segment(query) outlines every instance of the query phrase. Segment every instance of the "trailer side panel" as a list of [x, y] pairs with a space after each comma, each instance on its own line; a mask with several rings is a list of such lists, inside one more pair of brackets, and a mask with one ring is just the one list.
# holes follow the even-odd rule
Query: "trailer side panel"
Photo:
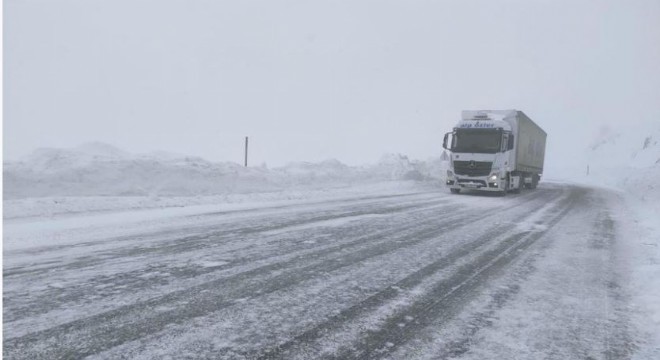
[[539, 174], [543, 173], [546, 139], [546, 133], [528, 117], [522, 111], [518, 111], [517, 117], [518, 119], [518, 136], [516, 154], [516, 171], [530, 172]]

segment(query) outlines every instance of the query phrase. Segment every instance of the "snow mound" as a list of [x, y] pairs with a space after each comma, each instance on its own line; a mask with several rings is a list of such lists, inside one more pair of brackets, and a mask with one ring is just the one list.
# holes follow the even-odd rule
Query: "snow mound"
[[594, 169], [631, 168], [645, 168], [660, 164], [660, 124], [648, 124], [637, 129], [633, 132], [628, 128], [623, 128], [616, 131], [606, 127], [601, 128], [599, 133], [595, 138], [588, 150], [588, 158], [590, 167]]
[[400, 179], [405, 180], [444, 180], [449, 165], [449, 161], [448, 157], [431, 158], [426, 161], [410, 160], [407, 156], [399, 154], [385, 154], [377, 164], [371, 167], [370, 171], [375, 174], [383, 178], [388, 178], [392, 180], [396, 180]]
[[422, 180], [424, 177], [419, 170], [419, 162], [412, 162], [407, 156], [399, 154], [385, 154], [380, 160], [378, 164], [373, 167], [373, 171], [378, 174], [382, 174], [385, 178], [395, 179], [399, 178], [409, 180]]
[[587, 150], [588, 157], [589, 175], [585, 177], [585, 181], [594, 184], [615, 187], [633, 195], [637, 198], [646, 201], [660, 203], [660, 187], [658, 183], [660, 176], [660, 124], [655, 123], [635, 128], [633, 132], [631, 128], [623, 128], [616, 131], [605, 127], [600, 130], [592, 144]]
[[443, 163], [447, 161], [437, 160], [426, 162], [414, 161], [403, 155], [393, 154], [384, 156], [379, 163], [370, 166], [352, 167], [333, 159], [316, 163], [298, 162], [272, 169], [262, 167], [246, 167], [230, 162], [211, 162], [202, 158], [164, 152], [154, 152], [146, 154], [133, 154], [104, 143], [88, 143], [72, 149], [59, 149], [47, 148], [39, 149], [19, 162], [4, 162], [4, 195], [6, 199], [61, 196], [195, 196], [279, 191], [294, 188], [309, 188], [340, 187], [360, 183], [397, 180], [424, 180], [441, 179]]
[[319, 163], [301, 162], [293, 162], [283, 167], [275, 168], [274, 171], [281, 176], [287, 176], [295, 178], [312, 179], [312, 180], [323, 179], [339, 179], [352, 176], [354, 171], [352, 168], [334, 159], [330, 159]]

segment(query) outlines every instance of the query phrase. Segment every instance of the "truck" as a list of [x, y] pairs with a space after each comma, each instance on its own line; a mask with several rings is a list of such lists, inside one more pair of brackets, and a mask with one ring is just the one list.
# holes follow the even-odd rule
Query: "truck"
[[463, 190], [476, 190], [492, 192], [504, 195], [508, 192], [519, 193], [523, 188], [536, 189], [543, 172], [546, 141], [547, 133], [521, 111], [515, 110], [463, 110], [461, 121], [448, 133], [444, 134], [443, 147], [450, 152], [450, 164], [447, 172], [446, 185], [455, 195]]

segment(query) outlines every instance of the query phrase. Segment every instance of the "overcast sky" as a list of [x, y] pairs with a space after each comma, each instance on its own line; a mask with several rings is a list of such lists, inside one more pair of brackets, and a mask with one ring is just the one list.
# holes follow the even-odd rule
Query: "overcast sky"
[[376, 162], [383, 153], [397, 152], [421, 159], [440, 155], [442, 136], [458, 121], [462, 109], [522, 109], [549, 133], [547, 167], [557, 169], [575, 151], [581, 151], [601, 125], [627, 126], [660, 120], [660, 0], [597, 1], [561, 0], [473, 1], [367, 1], [355, 0], [337, 1], [102, 0], [4, 0], [4, 157], [14, 160], [38, 147], [72, 147], [88, 141], [103, 141], [133, 152], [146, 152], [157, 149], [202, 156], [211, 160], [242, 161], [243, 136], [251, 136], [251, 164], [281, 165], [290, 161], [313, 161], [335, 158], [349, 164]]

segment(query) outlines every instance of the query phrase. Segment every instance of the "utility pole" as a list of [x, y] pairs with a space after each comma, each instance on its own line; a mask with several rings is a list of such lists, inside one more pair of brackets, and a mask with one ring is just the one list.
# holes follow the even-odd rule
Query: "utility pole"
[[246, 135], [245, 140], [245, 155], [244, 166], [247, 167], [248, 165], [248, 138]]

